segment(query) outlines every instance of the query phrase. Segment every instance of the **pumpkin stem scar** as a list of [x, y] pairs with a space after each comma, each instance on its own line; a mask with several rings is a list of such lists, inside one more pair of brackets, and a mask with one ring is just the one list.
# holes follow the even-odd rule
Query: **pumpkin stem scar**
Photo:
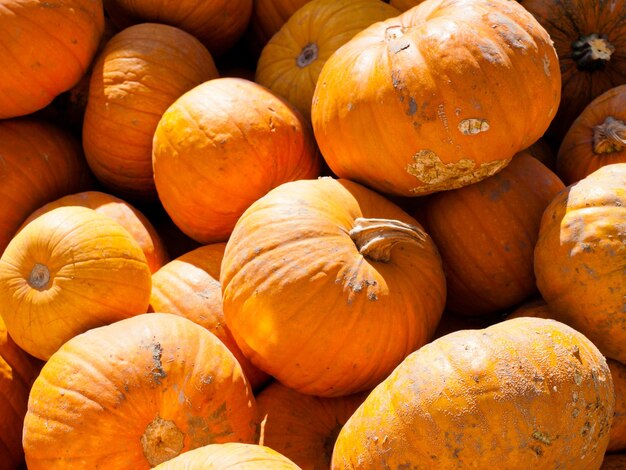
[[296, 63], [299, 68], [303, 68], [309, 65], [313, 62], [318, 58], [318, 46], [314, 43], [309, 43], [303, 47], [301, 51], [296, 60]]
[[32, 287], [38, 290], [46, 290], [49, 286], [50, 277], [50, 273], [48, 267], [40, 263], [36, 263], [33, 267], [30, 273], [28, 280], [28, 284]]
[[583, 36], [578, 40], [572, 43], [572, 57], [576, 65], [579, 70], [591, 72], [601, 70], [605, 67], [606, 63], [610, 61], [612, 54], [615, 50], [615, 46], [609, 42], [606, 35], [600, 35], [594, 33], [587, 36]]
[[396, 220], [372, 218], [356, 218], [354, 227], [350, 230], [349, 234], [360, 253], [371, 261], [388, 262], [391, 260], [391, 252], [394, 246], [401, 242], [415, 243], [421, 246], [426, 240], [426, 234], [421, 228]]
[[140, 439], [144, 455], [151, 467], [153, 467], [173, 458], [180, 454], [184, 445], [184, 435], [172, 420], [163, 420], [159, 415], [152, 422], [147, 425], [145, 430]]
[[593, 127], [593, 150], [595, 154], [606, 154], [618, 152], [622, 150], [626, 147], [626, 124], [622, 121], [609, 116], [608, 116], [603, 123]]

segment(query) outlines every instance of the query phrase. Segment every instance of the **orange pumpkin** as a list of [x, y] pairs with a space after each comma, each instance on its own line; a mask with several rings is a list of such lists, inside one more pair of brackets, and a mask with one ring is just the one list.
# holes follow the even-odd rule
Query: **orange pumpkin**
[[545, 166], [554, 171], [556, 164], [556, 156], [554, 151], [546, 139], [541, 138], [524, 150], [545, 165]]
[[605, 456], [604, 460], [599, 470], [623, 470], [626, 466], [626, 454], [611, 454]]
[[568, 130], [559, 148], [556, 165], [556, 171], [566, 184], [572, 184], [584, 178], [602, 166], [617, 163], [626, 163], [626, 84], [610, 89], [596, 98], [586, 107]]
[[283, 184], [255, 202], [240, 218], [226, 246], [220, 277], [223, 291], [223, 305], [226, 322], [243, 353], [257, 366], [276, 378], [285, 385], [302, 393], [323, 396], [340, 396], [371, 389], [388, 375], [405, 356], [429, 341], [441, 316], [445, 297], [445, 281], [439, 256], [433, 242], [414, 219], [378, 194], [355, 183], [326, 177], [315, 180], [304, 180]]
[[273, 188], [287, 181], [316, 177], [319, 172], [319, 162], [313, 137], [307, 123], [294, 108], [265, 88], [247, 80], [234, 78], [220, 78], [203, 83], [183, 95], [163, 114], [154, 135], [153, 156], [154, 177], [159, 197], [167, 213], [183, 232], [201, 243], [209, 243], [227, 240], [238, 218], [250, 204]]
[[617, 452], [626, 450], [626, 365], [608, 358], [607, 362], [610, 370], [614, 385], [615, 399], [615, 409], [610, 434], [609, 445], [608, 443], [607, 452]]
[[234, 355], [240, 364], [253, 390], [259, 389], [270, 377], [252, 365], [239, 349], [224, 320], [222, 305], [222, 293], [219, 281], [220, 268], [226, 243], [217, 243], [198, 248], [173, 260], [152, 275], [152, 290], [150, 304], [153, 311], [165, 312], [185, 317], [204, 327], [219, 338]]
[[278, 32], [291, 16], [300, 8], [311, 0], [254, 0], [252, 13], [250, 23], [251, 38], [254, 43], [253, 45], [260, 50], [264, 47], [274, 34]]
[[32, 388], [25, 420], [23, 440], [28, 469], [103, 468], [128, 469], [148, 469], [189, 450], [209, 444], [235, 441], [252, 442], [256, 440], [258, 421], [254, 397], [235, 358], [219, 340], [205, 329], [185, 318], [168, 314], [155, 313], [141, 315], [88, 331], [69, 340], [48, 360]]
[[304, 470], [319, 470], [330, 469], [331, 456], [335, 441], [342, 427], [367, 396], [367, 392], [342, 397], [328, 398], [305, 395], [286, 387], [278, 382], [274, 382], [256, 396], [261, 422], [261, 437], [260, 442], [286, 456]]
[[446, 308], [452, 312], [465, 315], [484, 315], [510, 308], [536, 292], [536, 286], [533, 268], [533, 251], [539, 232], [539, 226], [544, 209], [564, 186], [558, 177], [530, 154], [523, 152], [516, 156], [507, 167], [496, 175], [469, 186], [432, 195], [423, 206], [421, 214], [426, 231], [431, 235], [441, 254], [448, 286]]
[[463, 330], [437, 339], [406, 358], [366, 399], [344, 426], [335, 444], [332, 469], [429, 468], [494, 468], [512, 470], [535, 468], [550, 469], [599, 469], [607, 446], [614, 407], [613, 385], [609, 369], [603, 356], [587, 338], [573, 329], [557, 321], [534, 318], [520, 318], [501, 322], [483, 330]]
[[422, 3], [399, 16], [370, 26], [341, 47], [326, 61], [318, 80], [312, 104], [312, 123], [320, 151], [336, 176], [360, 182], [382, 192], [403, 196], [415, 196], [463, 186], [482, 180], [504, 168], [512, 157], [542, 136], [556, 112], [560, 97], [560, 75], [557, 56], [547, 33], [525, 9], [514, 2], [503, 0], [435, 0]]
[[554, 318], [552, 314], [549, 310], [547, 303], [542, 299], [535, 299], [524, 303], [516, 308], [512, 313], [507, 316], [507, 319], [511, 319], [524, 316], [535, 317], [541, 318], [548, 319]]
[[402, 12], [406, 11], [423, 2], [425, 0], [390, 0], [390, 5]]
[[104, 29], [104, 18], [102, 0], [3, 0], [0, 12], [0, 29], [2, 36], [0, 47], [3, 51], [0, 57], [0, 119], [30, 114], [45, 107], [58, 95], [74, 86], [85, 73], [95, 53]]
[[34, 356], [46, 360], [66, 341], [83, 331], [147, 311], [151, 284], [149, 267], [139, 245], [123, 227], [111, 219], [85, 207], [68, 206], [54, 209], [40, 216], [24, 227], [11, 242], [0, 259], [0, 312], [12, 337], [19, 346]]
[[625, 299], [626, 279], [624, 272], [626, 265], [626, 163], [603, 166], [579, 182], [570, 186], [559, 194], [546, 209], [542, 217], [539, 236], [534, 255], [534, 267], [538, 287], [555, 319], [568, 324], [588, 337], [607, 356], [626, 363], [626, 331], [623, 327], [626, 317]]
[[146, 23], [130, 27], [113, 36], [97, 59], [91, 75], [87, 105], [83, 125], [83, 145], [88, 164], [98, 179], [115, 194], [132, 199], [156, 199], [152, 167], [152, 139], [159, 120], [168, 107], [185, 92], [207, 80], [218, 77], [218, 73], [210, 53], [195, 37], [173, 26]]
[[312, 0], [294, 13], [263, 49], [257, 65], [255, 81], [265, 86], [295, 105], [305, 117], [310, 118], [312, 99], [318, 77], [326, 60], [341, 46], [359, 32], [374, 23], [399, 15], [399, 11], [380, 0]]
[[87, 191], [65, 196], [43, 206], [32, 213], [21, 226], [23, 227], [41, 215], [59, 207], [74, 206], [86, 207], [94, 210], [100, 214], [109, 217], [126, 229], [142, 249], [151, 272], [157, 271], [161, 266], [167, 262], [167, 255], [166, 250], [158, 234], [148, 219], [137, 209], [128, 203], [114, 196], [98, 191]]

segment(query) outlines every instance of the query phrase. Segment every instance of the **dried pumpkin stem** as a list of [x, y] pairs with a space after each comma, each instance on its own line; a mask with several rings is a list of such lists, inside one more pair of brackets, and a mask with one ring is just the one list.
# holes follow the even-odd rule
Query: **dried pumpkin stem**
[[142, 447], [143, 453], [150, 466], [153, 467], [173, 458], [180, 454], [184, 446], [184, 435], [173, 421], [164, 419], [158, 416], [148, 425], [140, 439]]
[[50, 273], [48, 267], [43, 264], [39, 263], [35, 263], [29, 275], [28, 280], [28, 284], [32, 287], [39, 290], [44, 290], [48, 288], [50, 279]]
[[599, 35], [594, 33], [587, 36], [581, 37], [580, 39], [572, 43], [572, 57], [575, 62], [578, 69], [590, 72], [603, 69], [607, 62], [609, 62], [612, 54], [615, 50], [615, 46], [609, 42], [606, 35]]
[[304, 46], [297, 58], [296, 63], [299, 68], [303, 68], [309, 65], [315, 61], [318, 57], [318, 46], [314, 43], [310, 43]]
[[370, 260], [382, 262], [389, 262], [391, 258], [391, 251], [396, 244], [403, 242], [415, 243], [422, 246], [426, 239], [426, 234], [421, 228], [395, 220], [388, 219], [368, 218], [356, 218], [354, 227], [350, 230], [349, 234], [361, 254]]
[[618, 152], [622, 150], [626, 147], [626, 124], [622, 121], [609, 116], [605, 120], [602, 124], [593, 127], [593, 149], [595, 154], [606, 154]]

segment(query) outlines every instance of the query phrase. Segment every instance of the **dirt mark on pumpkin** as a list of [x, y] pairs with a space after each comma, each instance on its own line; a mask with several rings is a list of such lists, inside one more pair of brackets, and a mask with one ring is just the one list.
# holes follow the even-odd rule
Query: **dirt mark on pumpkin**
[[153, 367], [151, 372], [154, 380], [156, 384], [161, 384], [161, 379], [165, 378], [168, 374], [163, 370], [162, 361], [162, 353], [163, 349], [159, 342], [152, 343], [152, 349]]

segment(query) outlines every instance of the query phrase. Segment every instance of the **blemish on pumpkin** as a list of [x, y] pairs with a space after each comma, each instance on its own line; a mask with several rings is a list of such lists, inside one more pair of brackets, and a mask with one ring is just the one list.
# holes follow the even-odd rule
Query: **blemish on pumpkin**
[[574, 381], [577, 386], [580, 386], [582, 383], [582, 376], [578, 370], [574, 371]]
[[165, 420], [158, 415], [152, 422], [148, 424], [140, 439], [143, 453], [150, 466], [153, 467], [173, 458], [180, 454], [184, 445], [184, 435], [172, 420]]
[[48, 267], [40, 263], [35, 263], [30, 273], [28, 280], [28, 284], [35, 289], [42, 291], [49, 288], [50, 277], [50, 273]]
[[161, 384], [161, 379], [166, 377], [167, 375], [162, 366], [162, 349], [161, 344], [157, 342], [152, 345], [152, 351], [153, 365], [152, 372], [153, 378], [156, 384]]
[[409, 100], [409, 106], [407, 111], [407, 115], [414, 115], [417, 111], [417, 104], [415, 100], [411, 97]]
[[550, 77], [551, 74], [550, 69], [550, 62], [547, 56], [544, 55], [543, 59], [542, 60], [544, 71], [544, 72], [546, 75], [546, 76]]
[[551, 437], [549, 435], [542, 432], [538, 430], [537, 430], [532, 433], [532, 438], [537, 440], [547, 445], [551, 445], [554, 440], [558, 439], [559, 436]]
[[463, 120], [458, 124], [458, 128], [461, 133], [465, 135], [474, 135], [478, 134], [482, 132], [486, 132], [490, 127], [488, 122], [486, 119], [476, 118], [469, 118]]

